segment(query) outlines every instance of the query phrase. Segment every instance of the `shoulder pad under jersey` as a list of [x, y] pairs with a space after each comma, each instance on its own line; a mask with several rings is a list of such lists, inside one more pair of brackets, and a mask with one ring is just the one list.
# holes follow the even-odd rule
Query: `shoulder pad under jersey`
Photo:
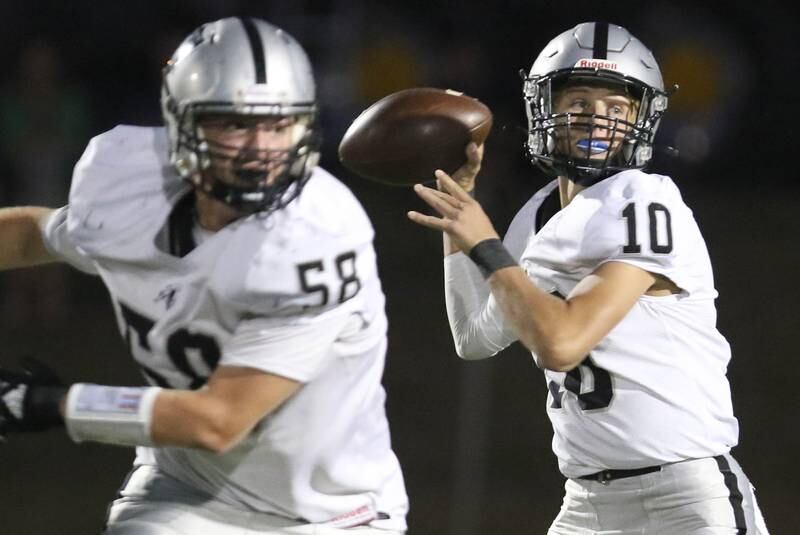
[[558, 187], [558, 180], [553, 180], [537, 191], [515, 215], [503, 239], [504, 244], [515, 259], [519, 260], [525, 249], [528, 240], [535, 232], [536, 216], [545, 199]]
[[90, 253], [99, 253], [110, 244], [121, 245], [127, 238], [139, 235], [144, 227], [153, 224], [153, 217], [160, 217], [168, 198], [186, 187], [168, 165], [168, 145], [164, 128], [120, 125], [92, 139], [75, 167], [69, 198], [70, 209], [68, 223], [69, 232], [73, 240]]
[[586, 191], [586, 199], [590, 201], [596, 196], [599, 206], [586, 221], [579, 253], [581, 257], [600, 261], [615, 260], [627, 262], [647, 271], [665, 276], [689, 293], [711, 288], [711, 269], [706, 247], [691, 210], [684, 202], [677, 187], [669, 177], [635, 171], [626, 171], [604, 187], [594, 192]]
[[[324, 170], [317, 168], [298, 199], [265, 218], [254, 215], [240, 222], [229, 245], [229, 255], [242, 257], [243, 262], [228, 262], [230, 273], [226, 274], [226, 294], [230, 299], [244, 305], [255, 314], [272, 315], [295, 314], [304, 310], [331, 307], [348, 298], [355, 290], [377, 276], [374, 251], [372, 245], [374, 233], [371, 223], [363, 209], [349, 189]], [[229, 264], [238, 264], [234, 271]]]

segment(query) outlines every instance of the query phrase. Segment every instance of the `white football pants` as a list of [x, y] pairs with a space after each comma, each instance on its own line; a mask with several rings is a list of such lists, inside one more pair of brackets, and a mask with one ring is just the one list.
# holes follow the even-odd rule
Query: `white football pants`
[[729, 454], [716, 457], [697, 459], [664, 465], [661, 471], [632, 477], [613, 480], [605, 484], [592, 480], [568, 479], [565, 485], [566, 492], [560, 512], [548, 531], [549, 535], [768, 535], [765, 523], [756, 501], [753, 487], [739, 465]]
[[343, 529], [324, 525], [302, 523], [282, 517], [236, 509], [207, 497], [201, 497], [179, 482], [150, 467], [142, 466], [132, 472], [122, 491], [122, 497], [114, 501], [109, 508], [107, 527], [102, 535], [403, 535], [403, 532], [380, 529], [368, 526], [360, 526]]

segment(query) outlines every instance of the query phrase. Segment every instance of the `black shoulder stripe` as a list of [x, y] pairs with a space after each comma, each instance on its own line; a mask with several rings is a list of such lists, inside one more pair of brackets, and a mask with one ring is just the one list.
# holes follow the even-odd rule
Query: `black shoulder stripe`
[[607, 59], [609, 23], [605, 22], [596, 22], [594, 28], [593, 59]]
[[193, 238], [192, 231], [194, 224], [194, 217], [193, 213], [195, 200], [195, 196], [192, 190], [179, 200], [173, 208], [168, 221], [169, 253], [182, 258], [194, 249], [196, 245]]
[[561, 209], [559, 189], [557, 186], [543, 201], [537, 210], [535, 217], [534, 230], [538, 233], [543, 226]]
[[267, 83], [266, 74], [265, 54], [261, 37], [259, 32], [254, 22], [251, 18], [240, 18], [251, 46], [255, 68], [256, 80], [254, 81], [258, 84], [263, 84]]

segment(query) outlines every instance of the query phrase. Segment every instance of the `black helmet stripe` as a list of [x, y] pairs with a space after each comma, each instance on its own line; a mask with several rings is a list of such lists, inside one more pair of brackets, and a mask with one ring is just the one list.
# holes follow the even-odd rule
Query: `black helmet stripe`
[[608, 42], [609, 24], [606, 22], [595, 22], [594, 28], [593, 59], [607, 59]]
[[255, 82], [258, 84], [263, 84], [267, 83], [266, 74], [266, 65], [265, 56], [262, 39], [254, 21], [250, 18], [241, 18], [241, 20], [250, 44], [254, 61], [256, 78]]

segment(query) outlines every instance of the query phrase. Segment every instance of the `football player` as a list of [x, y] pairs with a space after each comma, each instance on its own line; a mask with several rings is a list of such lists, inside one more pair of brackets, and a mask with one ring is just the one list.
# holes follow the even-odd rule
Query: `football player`
[[467, 146], [467, 163], [451, 177], [437, 170], [438, 190], [417, 185], [416, 192], [439, 213], [437, 217], [409, 211], [410, 220], [445, 233], [445, 288], [448, 317], [458, 355], [468, 360], [491, 357], [518, 339], [530, 350], [537, 365], [543, 369], [548, 391], [547, 412], [554, 428], [553, 448], [566, 481], [564, 502], [549, 534], [702, 534], [767, 533], [750, 482], [728, 451], [738, 443], [738, 423], [733, 414], [726, 369], [730, 356], [729, 345], [716, 328], [715, 291], [707, 248], [693, 216], [670, 177], [643, 172], [652, 155], [653, 139], [668, 102], [659, 68], [651, 52], [624, 28], [603, 23], [583, 23], [555, 37], [536, 59], [523, 85], [528, 121], [527, 151], [533, 163], [554, 178], [518, 212], [502, 242], [472, 193], [482, 157], [482, 147]]
[[162, 104], [166, 128], [119, 126], [93, 139], [75, 169], [67, 208], [11, 208], [0, 211], [0, 267], [12, 268], [62, 260], [101, 278], [110, 292], [121, 331], [150, 386], [118, 387], [79, 383], [66, 387], [39, 367], [0, 372], [0, 434], [39, 430], [63, 424], [72, 439], [138, 447], [134, 468], [109, 512], [106, 535], [336, 533], [395, 534], [405, 532], [408, 504], [399, 463], [391, 448], [382, 386], [387, 326], [369, 219], [350, 191], [318, 165], [319, 138], [314, 78], [305, 51], [288, 33], [266, 22], [249, 18], [228, 18], [202, 25], [183, 41], [163, 71]]

